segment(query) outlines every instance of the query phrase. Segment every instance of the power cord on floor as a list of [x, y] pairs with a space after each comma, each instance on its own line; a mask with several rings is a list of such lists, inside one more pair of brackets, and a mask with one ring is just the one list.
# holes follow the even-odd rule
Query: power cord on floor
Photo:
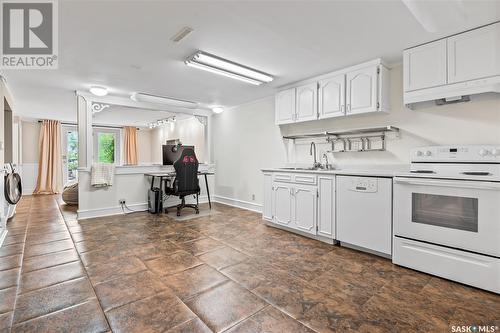
[[[134, 210], [128, 207], [126, 203], [124, 202], [122, 203], [120, 203], [122, 210], [123, 213], [126, 214], [134, 213], [137, 212], [141, 212], [138, 210]], [[126, 208], [129, 212], [126, 212], [125, 209]]]

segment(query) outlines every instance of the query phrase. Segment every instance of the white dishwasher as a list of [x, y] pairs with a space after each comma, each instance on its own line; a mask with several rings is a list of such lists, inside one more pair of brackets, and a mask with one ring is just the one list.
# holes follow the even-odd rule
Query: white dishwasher
[[336, 197], [336, 224], [337, 240], [343, 243], [371, 251], [374, 251], [385, 256], [392, 256], [392, 178], [345, 176], [336, 176], [336, 183], [337, 192]]

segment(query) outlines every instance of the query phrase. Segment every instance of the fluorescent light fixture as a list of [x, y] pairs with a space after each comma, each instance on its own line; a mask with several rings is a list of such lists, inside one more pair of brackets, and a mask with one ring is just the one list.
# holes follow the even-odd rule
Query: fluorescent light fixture
[[234, 62], [221, 58], [211, 54], [199, 51], [186, 59], [185, 64], [192, 67], [208, 71], [217, 74], [239, 80], [256, 85], [271, 82], [274, 78], [273, 76]]
[[106, 87], [96, 86], [91, 86], [89, 90], [93, 95], [98, 96], [100, 97], [105, 96], [108, 94], [108, 90]]
[[222, 113], [224, 110], [224, 108], [220, 107], [212, 107], [212, 111], [217, 114]]
[[147, 94], [143, 93], [133, 93], [130, 97], [133, 101], [140, 102], [144, 102], [149, 103], [166, 105], [176, 107], [187, 108], [194, 109], [198, 107], [198, 103], [190, 101], [182, 100], [173, 98], [154, 95]]

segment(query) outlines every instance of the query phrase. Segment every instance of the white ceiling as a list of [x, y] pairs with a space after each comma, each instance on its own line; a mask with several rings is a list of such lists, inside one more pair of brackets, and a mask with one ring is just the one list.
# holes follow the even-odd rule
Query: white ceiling
[[[426, 32], [401, 1], [158, 1], [80, 1], [59, 0], [59, 70], [9, 70], [4, 73], [15, 100], [15, 112], [26, 117], [52, 118], [75, 121], [76, 117], [74, 90], [86, 90], [92, 85], [109, 86], [111, 95], [124, 96], [136, 91], [195, 101], [209, 105], [233, 106], [271, 95], [276, 87], [319, 74], [378, 57], [393, 63], [401, 61], [401, 52], [405, 48], [500, 19], [500, 1], [454, 0], [463, 6], [467, 16], [436, 33]], [[185, 66], [182, 61], [198, 49], [247, 65], [276, 76], [276, 80], [270, 84], [255, 86]], [[178, 30], [187, 25], [195, 31], [177, 45], [169, 40]], [[440, 6], [443, 17], [448, 12]]]
[[100, 112], [93, 114], [93, 123], [100, 125], [129, 126], [144, 127], [148, 127], [149, 123], [168, 118], [175, 115], [177, 119], [184, 119], [191, 116], [182, 114], [178, 114], [162, 111], [137, 108], [115, 105], [110, 105], [109, 107], [105, 108]]

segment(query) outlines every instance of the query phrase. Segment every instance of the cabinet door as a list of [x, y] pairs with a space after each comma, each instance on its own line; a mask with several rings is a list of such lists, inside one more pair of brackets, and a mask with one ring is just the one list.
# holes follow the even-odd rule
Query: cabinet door
[[319, 81], [319, 96], [318, 100], [319, 114], [319, 119], [342, 116], [346, 115], [345, 114], [345, 75], [343, 74], [329, 78]]
[[292, 222], [292, 189], [290, 185], [286, 184], [278, 183], [274, 183], [274, 197], [273, 204], [274, 214], [273, 222], [286, 226], [293, 227]]
[[410, 91], [444, 85], [447, 83], [447, 60], [446, 39], [441, 40], [430, 43], [409, 49], [404, 51], [403, 56], [404, 91]]
[[452, 83], [483, 78], [493, 76], [500, 75], [500, 23], [496, 23], [488, 26], [447, 38], [448, 62], [448, 83]]
[[347, 105], [346, 114], [353, 114], [371, 112], [377, 111], [377, 99], [378, 95], [377, 84], [378, 86], [377, 77], [378, 79], [377, 70], [377, 65], [347, 73], [346, 77], [347, 87], [346, 95]]
[[273, 189], [272, 174], [270, 173], [264, 173], [263, 175], [264, 179], [263, 183], [264, 187], [263, 192], [263, 212], [262, 210], [263, 219], [268, 221], [272, 221], [273, 210], [272, 209]]
[[316, 220], [317, 198], [317, 186], [295, 185], [294, 192], [294, 211], [293, 209], [294, 217], [294, 223], [297, 229], [303, 232], [312, 234], [316, 234]]
[[317, 84], [315, 83], [304, 85], [296, 88], [296, 103], [297, 107], [296, 122], [305, 121], [317, 119]]
[[275, 121], [277, 125], [291, 123], [295, 121], [296, 105], [296, 96], [295, 87], [290, 89], [281, 91], [276, 94], [275, 99]]
[[335, 176], [318, 176], [318, 191], [319, 195], [318, 202], [318, 235], [324, 236], [335, 240]]

